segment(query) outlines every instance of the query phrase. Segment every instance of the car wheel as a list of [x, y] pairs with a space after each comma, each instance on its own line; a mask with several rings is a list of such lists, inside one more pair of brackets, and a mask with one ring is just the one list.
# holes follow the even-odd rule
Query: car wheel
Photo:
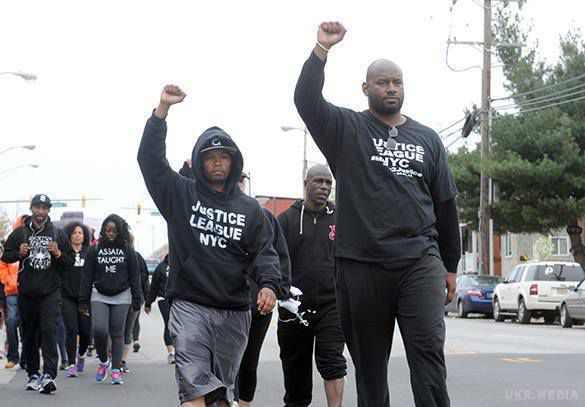
[[560, 312], [560, 318], [561, 326], [564, 328], [571, 328], [573, 324], [573, 322], [569, 314], [566, 304], [562, 304]]
[[459, 318], [467, 318], [468, 314], [469, 313], [465, 311], [463, 301], [461, 300], [459, 300], [457, 304], [457, 311]]
[[496, 322], [503, 322], [505, 319], [501, 312], [499, 301], [497, 298], [494, 300], [493, 311], [493, 317]]
[[518, 306], [518, 311], [517, 316], [518, 322], [522, 324], [526, 324], [530, 323], [531, 317], [531, 313], [530, 311], [526, 309], [526, 306], [523, 298], [520, 298]]
[[557, 316], [555, 312], [550, 312], [552, 313], [545, 313], [544, 316], [544, 320], [545, 324], [549, 325], [554, 323], [556, 319]]

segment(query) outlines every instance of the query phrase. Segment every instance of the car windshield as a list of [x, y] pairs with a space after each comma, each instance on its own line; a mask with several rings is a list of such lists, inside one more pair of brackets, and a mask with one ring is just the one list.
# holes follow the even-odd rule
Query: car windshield
[[498, 283], [502, 281], [502, 279], [498, 277], [488, 276], [476, 276], [468, 278], [470, 279], [470, 281], [471, 285], [475, 287], [495, 287]]
[[564, 281], [579, 282], [585, 278], [585, 273], [582, 268], [578, 265], [554, 264], [538, 265], [537, 274], [535, 280], [542, 281]]

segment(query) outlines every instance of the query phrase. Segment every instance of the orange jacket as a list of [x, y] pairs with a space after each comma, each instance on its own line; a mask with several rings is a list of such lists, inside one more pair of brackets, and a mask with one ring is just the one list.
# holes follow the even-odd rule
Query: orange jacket
[[11, 295], [18, 295], [18, 290], [17, 282], [18, 274], [19, 262], [8, 264], [0, 260], [0, 281], [5, 287], [4, 291], [6, 296]]

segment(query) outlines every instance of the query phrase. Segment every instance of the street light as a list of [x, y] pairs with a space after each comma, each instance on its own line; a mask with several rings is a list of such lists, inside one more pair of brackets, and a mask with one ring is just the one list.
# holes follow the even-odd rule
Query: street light
[[4, 178], [12, 172], [13, 172], [21, 168], [26, 167], [38, 168], [40, 166], [37, 164], [32, 164], [28, 163], [30, 164], [23, 164], [6, 170], [0, 171], [0, 179], [2, 179]]
[[[306, 127], [301, 128], [289, 126], [281, 126], [281, 131], [286, 132], [294, 130], [302, 131], [304, 133], [303, 136], [303, 160], [302, 177], [301, 179], [302, 183], [302, 187], [304, 184], [304, 182], [307, 171], [307, 139], [308, 131]], [[304, 191], [304, 186], [303, 189]]]
[[0, 150], [0, 154], [2, 154], [8, 151], [15, 149], [21, 149], [19, 148], [30, 150], [34, 150], [36, 147], [36, 145], [23, 145], [21, 146], [15, 146], [7, 148], [1, 151]]
[[35, 74], [23, 72], [13, 72], [7, 71], [9, 72], [0, 72], [0, 75], [12, 75], [20, 77], [26, 81], [34, 81], [38, 78]]

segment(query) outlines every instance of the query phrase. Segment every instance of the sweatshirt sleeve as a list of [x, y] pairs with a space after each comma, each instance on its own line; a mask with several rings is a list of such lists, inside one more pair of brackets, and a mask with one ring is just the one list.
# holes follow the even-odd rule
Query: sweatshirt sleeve
[[140, 145], [137, 159], [147, 188], [162, 216], [167, 220], [170, 213], [171, 203], [174, 196], [174, 186], [181, 181], [182, 177], [171, 169], [166, 158], [166, 146], [165, 142], [167, 130], [166, 120], [158, 118], [153, 113], [152, 116], [147, 120]]
[[281, 292], [277, 299], [284, 299], [288, 298], [291, 284], [291, 268], [288, 247], [279, 223], [275, 217], [268, 211], [267, 215], [273, 228], [274, 234], [273, 246], [279, 256], [279, 260], [281, 277]]
[[435, 207], [436, 221], [436, 227], [438, 234], [438, 241], [440, 253], [445, 267], [449, 273], [456, 273], [458, 264], [461, 256], [461, 249], [460, 234], [456, 202], [454, 198], [439, 204]]
[[326, 101], [322, 94], [324, 83], [324, 71], [325, 63], [313, 51], [303, 67], [295, 89], [294, 100], [299, 114], [305, 123], [312, 137], [331, 165], [334, 169], [337, 146], [341, 143], [345, 128], [349, 123], [345, 109], [336, 106]]
[[139, 311], [141, 302], [141, 295], [142, 291], [140, 285], [140, 272], [138, 262], [138, 256], [134, 250], [130, 249], [128, 252], [128, 269], [129, 283], [131, 291], [132, 301], [132, 308]]
[[145, 306], [150, 307], [152, 303], [156, 300], [159, 290], [160, 283], [160, 279], [162, 268], [165, 263], [161, 262], [156, 268], [153, 274], [149, 292], [145, 299]]
[[258, 206], [257, 216], [258, 220], [250, 232], [252, 237], [249, 244], [248, 252], [252, 259], [250, 266], [247, 270], [251, 279], [256, 282], [260, 289], [266, 287], [272, 289], [278, 298], [282, 297], [282, 279], [279, 267], [279, 258], [273, 246], [274, 232], [270, 222], [260, 207]]
[[85, 260], [82, 272], [81, 279], [79, 299], [79, 308], [82, 309], [84, 308], [88, 310], [90, 301], [92, 286], [94, 280], [96, 257], [96, 246], [92, 246], [88, 251]]
[[59, 266], [61, 272], [65, 272], [68, 269], [73, 266], [75, 262], [73, 254], [73, 250], [71, 247], [69, 240], [63, 231], [59, 229], [57, 236], [57, 242], [61, 255], [58, 259], [54, 259]]
[[22, 242], [22, 227], [21, 227], [14, 230], [9, 236], [4, 246], [4, 252], [1, 260], [8, 264], [16, 262], [20, 260], [20, 254], [19, 256], [20, 247], [19, 247]]

